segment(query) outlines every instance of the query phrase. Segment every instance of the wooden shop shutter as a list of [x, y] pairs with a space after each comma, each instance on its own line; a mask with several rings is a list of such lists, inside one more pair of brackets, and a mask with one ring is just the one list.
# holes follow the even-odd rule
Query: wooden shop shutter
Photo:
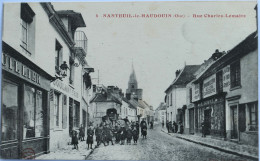
[[54, 114], [53, 116], [54, 112], [54, 91], [52, 88], [49, 93], [51, 94], [49, 94], [50, 106], [50, 129], [53, 129], [54, 127]]
[[62, 110], [62, 128], [65, 129], [67, 128], [67, 116], [68, 118], [67, 113], [67, 96], [65, 95], [63, 95]]

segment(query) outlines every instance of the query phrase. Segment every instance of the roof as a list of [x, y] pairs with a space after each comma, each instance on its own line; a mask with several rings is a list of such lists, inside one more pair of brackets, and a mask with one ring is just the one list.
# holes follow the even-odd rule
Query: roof
[[258, 47], [258, 36], [257, 32], [253, 32], [247, 37], [232, 49], [227, 53], [223, 55], [208, 67], [204, 72], [197, 76], [197, 79], [194, 81], [196, 82], [209, 76], [214, 73], [220, 68], [222, 68], [227, 65], [231, 62], [247, 54], [252, 51], [256, 50]]
[[136, 109], [135, 105], [130, 102], [127, 98], [123, 97], [122, 96], [122, 100], [129, 104], [129, 107], [133, 109]]
[[138, 102], [136, 100], [132, 99], [127, 101], [136, 108], [139, 106]]
[[138, 100], [139, 107], [143, 108], [144, 109], [148, 108], [149, 109], [150, 109], [149, 105], [144, 101], [142, 100]]
[[162, 110], [166, 110], [166, 103], [165, 105], [162, 101], [157, 109], [156, 108], [157, 111]]
[[187, 84], [195, 78], [195, 77], [194, 73], [199, 69], [200, 65], [186, 65], [181, 71], [180, 73], [171, 84], [166, 90], [165, 92], [169, 90], [173, 85], [185, 85]]
[[81, 14], [82, 13], [76, 12], [75, 12], [72, 10], [59, 10], [61, 11], [56, 11], [57, 14], [61, 17], [67, 17], [67, 16], [72, 18], [73, 23], [72, 24], [77, 27], [86, 27], [85, 21], [84, 20]]
[[90, 103], [95, 102], [114, 102], [119, 104], [122, 105], [122, 102], [117, 98], [113, 95], [111, 95], [111, 99], [108, 99], [107, 95], [105, 94], [100, 93], [96, 93], [94, 97], [90, 100]]

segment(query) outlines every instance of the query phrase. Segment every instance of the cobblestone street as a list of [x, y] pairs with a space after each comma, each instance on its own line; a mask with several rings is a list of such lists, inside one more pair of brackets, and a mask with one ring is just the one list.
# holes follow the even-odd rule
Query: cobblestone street
[[160, 127], [148, 131], [148, 135], [147, 139], [139, 138], [137, 145], [117, 145], [119, 144], [114, 145], [104, 146], [102, 145], [94, 150], [94, 151], [91, 155], [87, 157], [87, 160], [165, 160], [188, 161], [204, 161], [202, 160], [209, 161], [243, 161], [248, 159], [229, 154], [203, 146], [196, 144], [170, 136], [162, 132]]

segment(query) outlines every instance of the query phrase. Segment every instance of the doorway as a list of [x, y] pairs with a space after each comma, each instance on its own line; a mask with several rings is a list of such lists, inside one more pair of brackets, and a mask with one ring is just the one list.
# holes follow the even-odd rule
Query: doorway
[[205, 129], [205, 133], [206, 135], [210, 135], [211, 125], [211, 111], [213, 110], [209, 109], [206, 109], [208, 110], [204, 110], [204, 117]]
[[231, 128], [232, 126], [231, 130], [232, 128], [231, 133], [231, 138], [233, 139], [237, 139], [238, 137], [238, 118], [237, 105], [233, 105], [235, 106], [231, 106], [231, 126], [232, 124]]

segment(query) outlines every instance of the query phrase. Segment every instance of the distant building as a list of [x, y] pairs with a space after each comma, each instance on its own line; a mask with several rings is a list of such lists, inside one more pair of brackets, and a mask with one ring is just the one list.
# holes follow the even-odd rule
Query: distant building
[[164, 123], [165, 125], [166, 121], [166, 104], [162, 102], [161, 102], [157, 109], [155, 111], [155, 121], [159, 123], [165, 122]]
[[90, 101], [90, 103], [93, 109], [94, 115], [93, 113], [94, 119], [93, 117], [93, 122], [95, 126], [103, 121], [108, 121], [114, 124], [114, 123], [119, 117], [122, 111], [121, 107], [122, 105], [122, 91], [118, 87], [112, 86], [110, 86], [106, 87], [102, 85], [98, 87], [98, 91], [95, 93], [93, 97]]
[[185, 117], [186, 99], [186, 86], [189, 82], [195, 78], [194, 73], [198, 70], [199, 66], [200, 65], [185, 65], [183, 69], [179, 70], [176, 71], [176, 77], [174, 80], [166, 90], [165, 92], [166, 94], [167, 116], [166, 116], [168, 121], [182, 122], [184, 125], [185, 121]]

